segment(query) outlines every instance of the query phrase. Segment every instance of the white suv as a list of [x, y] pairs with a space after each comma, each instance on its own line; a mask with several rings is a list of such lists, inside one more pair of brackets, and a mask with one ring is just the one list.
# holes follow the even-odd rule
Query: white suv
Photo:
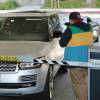
[[60, 49], [58, 38], [60, 34], [61, 36], [61, 28], [58, 15], [54, 12], [42, 11], [44, 12], [38, 11], [33, 11], [31, 12], [22, 12], [4, 13], [0, 14], [0, 96], [20, 96], [34, 94], [42, 93], [42, 95], [41, 99], [46, 100], [51, 100], [53, 95], [53, 78], [57, 72], [60, 66], [55, 66], [42, 64], [34, 64], [32, 63], [34, 58], [47, 59], [62, 59], [63, 51], [62, 47]]

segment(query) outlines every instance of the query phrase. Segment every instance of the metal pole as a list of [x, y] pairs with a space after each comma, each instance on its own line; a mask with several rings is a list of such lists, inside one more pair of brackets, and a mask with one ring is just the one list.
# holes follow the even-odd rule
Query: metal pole
[[51, 8], [53, 8], [53, 0], [51, 0]]
[[57, 2], [56, 1], [58, 0], [54, 0], [54, 8], [58, 7], [57, 6]]
[[57, 0], [58, 2], [58, 8], [60, 8], [60, 2], [61, 1]]
[[59, 0], [51, 0], [51, 8], [59, 8], [60, 7], [60, 3]]
[[92, 0], [87, 0], [87, 4], [91, 4], [92, 2]]
[[97, 0], [87, 0], [87, 6], [90, 7], [94, 6], [96, 1]]
[[55, 6], [53, 7], [58, 8], [59, 8], [59, 4], [60, 6], [59, 1], [60, 0], [54, 0], [54, 4]]

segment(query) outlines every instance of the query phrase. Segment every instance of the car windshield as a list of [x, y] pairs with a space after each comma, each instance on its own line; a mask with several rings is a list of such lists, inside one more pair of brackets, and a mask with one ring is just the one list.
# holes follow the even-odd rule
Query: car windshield
[[17, 41], [15, 40], [28, 41], [41, 41], [45, 39], [47, 37], [45, 37], [47, 33], [47, 29], [46, 26], [47, 28], [46, 22], [42, 19], [44, 18], [40, 18], [26, 17], [10, 17], [6, 18], [0, 18], [0, 40], [4, 40], [11, 41], [9, 40]]

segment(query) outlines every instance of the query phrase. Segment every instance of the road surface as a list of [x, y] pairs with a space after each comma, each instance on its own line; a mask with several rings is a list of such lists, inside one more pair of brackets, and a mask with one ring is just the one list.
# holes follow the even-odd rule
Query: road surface
[[[70, 80], [69, 73], [65, 73], [67, 74], [57, 74], [57, 75], [54, 80], [54, 96], [53, 100], [76, 100], [75, 97], [75, 95], [73, 93], [71, 84]], [[0, 100], [27, 100], [27, 98], [13, 98], [15, 97], [11, 98], [1, 98], [0, 96]], [[31, 99], [29, 100], [37, 100], [33, 98]], [[38, 100], [41, 100], [41, 98], [39, 99]]]

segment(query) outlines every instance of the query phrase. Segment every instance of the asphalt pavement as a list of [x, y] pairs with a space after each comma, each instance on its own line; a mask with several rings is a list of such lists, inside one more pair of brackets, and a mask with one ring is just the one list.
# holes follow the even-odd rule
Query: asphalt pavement
[[[68, 71], [66, 74], [61, 73], [57, 74], [54, 80], [54, 95], [53, 100], [76, 100], [75, 97], [74, 93], [73, 92], [71, 83], [69, 73]], [[17, 98], [15, 97], [11, 98], [6, 97], [8, 98], [5, 97], [5, 98], [0, 97], [0, 100], [26, 100], [29, 98], [19, 98], [21, 97]], [[30, 98], [30, 100], [36, 100], [38, 99]], [[39, 100], [41, 100], [41, 97], [39, 97]]]
[[75, 95], [74, 95], [71, 82], [69, 72], [65, 73], [67, 74], [60, 73], [59, 72], [55, 78], [54, 83], [54, 96], [53, 100], [76, 100], [75, 97]]

